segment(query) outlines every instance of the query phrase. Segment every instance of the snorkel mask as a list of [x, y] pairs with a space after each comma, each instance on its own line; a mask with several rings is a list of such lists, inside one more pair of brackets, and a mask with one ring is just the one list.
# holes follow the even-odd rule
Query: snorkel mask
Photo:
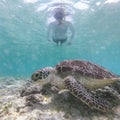
[[57, 8], [55, 9], [54, 18], [57, 20], [62, 20], [63, 19], [65, 15], [64, 16], [64, 12], [63, 8]]

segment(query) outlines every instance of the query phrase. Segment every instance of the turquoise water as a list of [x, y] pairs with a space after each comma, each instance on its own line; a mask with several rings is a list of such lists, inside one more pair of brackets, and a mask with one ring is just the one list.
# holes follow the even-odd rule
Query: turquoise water
[[[49, 18], [50, 13], [48, 4], [56, 1], [44, 0], [1, 0], [0, 3], [0, 76], [7, 76], [30, 77], [33, 72], [38, 69], [44, 67], [49, 66], [53, 66], [59, 62], [63, 60], [70, 59], [81, 59], [90, 61], [103, 66], [115, 73], [120, 74], [120, 14], [120, 1], [113, 2], [109, 2], [113, 0], [90, 0], [88, 1], [82, 0], [82, 5], [80, 8], [80, 0], [72, 0], [74, 7], [71, 7], [73, 11], [72, 20], [75, 30], [75, 37], [73, 41], [71, 47], [66, 44], [62, 46], [57, 46], [52, 42], [48, 42], [46, 38], [47, 26], [47, 22]], [[63, 0], [60, 1], [65, 2], [65, 0]], [[76, 6], [79, 5], [79, 8]]]

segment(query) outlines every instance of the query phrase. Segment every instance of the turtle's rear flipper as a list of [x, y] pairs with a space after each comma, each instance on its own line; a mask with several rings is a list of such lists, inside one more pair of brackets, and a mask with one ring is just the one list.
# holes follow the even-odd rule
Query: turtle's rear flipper
[[67, 77], [64, 79], [64, 81], [66, 87], [70, 92], [70, 93], [86, 104], [91, 108], [94, 108], [103, 112], [106, 112], [111, 110], [111, 108], [107, 102], [103, 101], [103, 100], [96, 97], [84, 87], [81, 83], [77, 81], [71, 76]]

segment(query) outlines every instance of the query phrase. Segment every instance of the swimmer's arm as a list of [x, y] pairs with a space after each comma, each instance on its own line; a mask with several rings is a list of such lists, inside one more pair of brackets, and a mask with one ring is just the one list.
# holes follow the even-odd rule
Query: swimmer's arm
[[47, 40], [50, 41], [50, 37], [52, 26], [52, 24], [49, 24], [47, 32]]
[[71, 45], [72, 39], [73, 41], [74, 35], [75, 33], [74, 28], [72, 24], [73, 23], [69, 23], [69, 28], [71, 32], [71, 37], [69, 42]]

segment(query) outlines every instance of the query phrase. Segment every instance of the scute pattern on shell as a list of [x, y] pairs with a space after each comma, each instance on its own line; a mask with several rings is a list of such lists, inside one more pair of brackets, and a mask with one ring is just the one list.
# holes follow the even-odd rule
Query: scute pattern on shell
[[114, 74], [102, 67], [87, 61], [77, 60], [69, 60], [67, 61], [67, 60], [60, 63], [61, 64], [56, 65], [56, 67], [58, 74], [64, 74], [66, 72], [70, 72], [72, 74], [79, 74], [83, 76], [88, 76], [93, 78], [102, 79], [107, 78], [120, 77], [118, 76], [115, 74]]

